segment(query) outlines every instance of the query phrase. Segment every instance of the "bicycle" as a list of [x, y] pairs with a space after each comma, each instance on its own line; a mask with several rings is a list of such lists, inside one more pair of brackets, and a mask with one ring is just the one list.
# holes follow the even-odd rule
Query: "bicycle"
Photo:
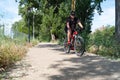
[[65, 53], [70, 53], [70, 50], [74, 50], [77, 56], [82, 56], [84, 54], [85, 50], [85, 46], [84, 39], [77, 33], [82, 30], [77, 31], [76, 29], [71, 36], [71, 41], [70, 42], [72, 43], [68, 44], [67, 41], [67, 36], [64, 40], [64, 49]]

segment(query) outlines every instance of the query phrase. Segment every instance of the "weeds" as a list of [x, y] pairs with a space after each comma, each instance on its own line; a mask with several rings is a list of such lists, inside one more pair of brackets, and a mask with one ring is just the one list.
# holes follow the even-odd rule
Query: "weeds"
[[22, 46], [17, 45], [13, 43], [8, 43], [10, 44], [4, 44], [0, 46], [0, 67], [4, 67], [3, 68], [15, 63], [15, 62], [20, 60], [24, 57], [27, 52], [27, 48]]

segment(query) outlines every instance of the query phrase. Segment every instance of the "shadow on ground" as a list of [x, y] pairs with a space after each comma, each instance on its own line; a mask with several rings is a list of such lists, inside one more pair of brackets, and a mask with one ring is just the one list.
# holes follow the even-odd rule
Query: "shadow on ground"
[[[27, 69], [29, 69], [31, 66], [30, 64], [26, 64], [26, 63], [24, 63], [24, 61], [17, 62], [16, 64], [13, 64], [13, 65], [9, 66], [9, 68], [6, 69], [6, 70], [0, 72], [0, 80], [12, 80], [16, 78], [18, 78], [18, 79], [24, 76], [27, 76], [28, 74], [26, 74]], [[12, 72], [14, 72], [12, 73]], [[13, 73], [15, 73], [13, 74]]]
[[41, 44], [39, 44], [39, 45], [35, 47], [40, 48], [51, 48], [51, 50], [54, 50], [63, 52], [64, 50], [62, 46], [57, 44], [50, 43], [46, 44], [47, 43], [43, 44], [45, 43]]
[[59, 47], [61, 45], [50, 43], [46, 44], [48, 43], [43, 44], [45, 43], [41, 44], [40, 44], [35, 47], [40, 48], [52, 48]]
[[[49, 80], [120, 80], [120, 67], [119, 69], [120, 65], [120, 61], [115, 61], [109, 60], [105, 58], [99, 56], [84, 55], [86, 56], [80, 57], [73, 57], [68, 59], [60, 60], [62, 61], [57, 61], [57, 64], [53, 64], [48, 68], [58, 69], [61, 74], [62, 75], [55, 75], [49, 76]], [[63, 52], [63, 48], [56, 44], [42, 44], [44, 45], [39, 45], [38, 48], [42, 48], [51, 47], [53, 51], [54, 50]], [[62, 63], [67, 62], [68, 62], [72, 64], [75, 64], [73, 65], [69, 65], [69, 67], [64, 67], [60, 68], [60, 66], [64, 66], [65, 65], [60, 63], [64, 62]]]
[[97, 80], [97, 78], [99, 78], [98, 80], [120, 80], [120, 62], [111, 61], [104, 58], [102, 58], [98, 56], [84, 56], [80, 58], [79, 57], [77, 58], [65, 59], [61, 61], [56, 62], [59, 64], [55, 64], [54, 66], [54, 64], [49, 67], [51, 68], [55, 68], [53, 69], [60, 67], [58, 66], [62, 66], [63, 65], [59, 63], [64, 62], [65, 62], [76, 63], [74, 64], [76, 65], [72, 66], [61, 68], [59, 70], [61, 73], [61, 75], [57, 75], [49, 76], [49, 79], [52, 80], [94, 80], [92, 79]]

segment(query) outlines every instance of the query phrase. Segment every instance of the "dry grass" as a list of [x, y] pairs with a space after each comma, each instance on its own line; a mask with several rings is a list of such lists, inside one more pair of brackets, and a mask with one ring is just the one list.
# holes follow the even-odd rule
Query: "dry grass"
[[35, 39], [36, 40], [32, 40], [31, 42], [32, 46], [34, 46], [38, 44], [39, 42], [39, 41]]
[[38, 40], [34, 40], [30, 42], [32, 43], [22, 42], [24, 41], [19, 42], [15, 42], [15, 41], [11, 39], [5, 38], [4, 39], [0, 38], [1, 42], [0, 43], [0, 69], [9, 67], [11, 64], [15, 64], [15, 63], [23, 58], [27, 52], [27, 49], [36, 45], [37, 43], [38, 45]]
[[27, 48], [23, 46], [17, 45], [13, 43], [9, 43], [11, 44], [4, 44], [0, 46], [0, 67], [3, 67], [4, 68], [10, 65], [15, 63], [15, 62], [20, 60], [24, 57], [27, 52]]

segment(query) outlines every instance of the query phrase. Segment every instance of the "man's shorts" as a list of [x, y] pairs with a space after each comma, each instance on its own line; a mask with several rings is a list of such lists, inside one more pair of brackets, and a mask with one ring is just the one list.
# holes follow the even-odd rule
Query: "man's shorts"
[[[68, 29], [66, 25], [64, 29], [67, 34], [68, 30]], [[72, 29], [72, 34], [75, 30], [76, 29]]]

